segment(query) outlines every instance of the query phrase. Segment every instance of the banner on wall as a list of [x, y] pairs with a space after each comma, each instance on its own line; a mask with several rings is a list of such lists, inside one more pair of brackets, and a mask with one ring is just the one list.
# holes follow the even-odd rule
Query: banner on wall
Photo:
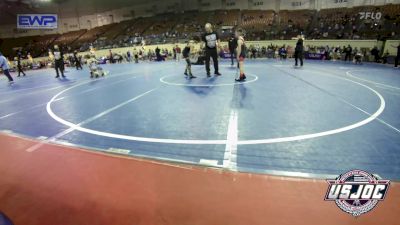
[[310, 0], [281, 0], [280, 7], [280, 9], [287, 10], [307, 9], [311, 8], [310, 7]]
[[347, 7], [348, 5], [348, 0], [330, 0], [328, 1], [322, 1], [322, 2], [323, 7], [321, 8], [334, 8]]
[[305, 56], [306, 59], [321, 60], [323, 60], [325, 56], [323, 55], [325, 54], [319, 53], [306, 53]]
[[17, 17], [17, 28], [20, 29], [57, 29], [58, 25], [58, 18], [57, 14], [18, 14]]

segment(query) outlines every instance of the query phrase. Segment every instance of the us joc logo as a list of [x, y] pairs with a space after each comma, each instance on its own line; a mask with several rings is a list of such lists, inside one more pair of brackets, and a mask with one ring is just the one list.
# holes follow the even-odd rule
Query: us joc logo
[[372, 210], [379, 202], [384, 200], [388, 190], [390, 182], [389, 180], [383, 180], [379, 179], [374, 175], [362, 170], [352, 170], [345, 173], [333, 180], [327, 180], [329, 186], [325, 198], [326, 201], [335, 201], [336, 205], [345, 212], [357, 217]]

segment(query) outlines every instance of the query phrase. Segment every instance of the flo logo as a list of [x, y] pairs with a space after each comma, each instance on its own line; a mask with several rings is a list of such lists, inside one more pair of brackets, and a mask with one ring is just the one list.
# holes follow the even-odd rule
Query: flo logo
[[380, 20], [382, 17], [382, 13], [380, 12], [359, 12], [360, 18], [361, 19], [367, 19]]
[[362, 170], [353, 170], [339, 176], [339, 177], [334, 180], [326, 180], [329, 184], [328, 190], [325, 197], [325, 201], [335, 201], [336, 205], [345, 212], [357, 217], [364, 213], [366, 213], [373, 209], [378, 203], [379, 201], [383, 201], [389, 188], [390, 180], [379, 180], [374, 175]]

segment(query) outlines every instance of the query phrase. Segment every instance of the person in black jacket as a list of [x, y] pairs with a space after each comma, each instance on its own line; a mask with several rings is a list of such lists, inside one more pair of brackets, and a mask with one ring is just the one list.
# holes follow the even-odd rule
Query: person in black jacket
[[376, 63], [379, 63], [380, 59], [380, 52], [376, 46], [370, 51], [370, 52], [373, 57], [374, 55], [374, 59]]
[[345, 61], [349, 60], [350, 62], [351, 60], [352, 48], [349, 44], [348, 47], [346, 47], [345, 51], [344, 49], [345, 55]]
[[81, 60], [79, 56], [78, 57], [78, 52], [75, 50], [73, 54], [73, 57], [75, 62], [76, 70], [83, 69], [81, 64]]
[[394, 67], [398, 67], [399, 62], [400, 58], [400, 44], [399, 42], [398, 46], [396, 46], [392, 45], [393, 48], [397, 48], [397, 53], [395, 59], [395, 63]]
[[303, 66], [303, 54], [304, 52], [303, 39], [300, 37], [297, 42], [296, 44], [295, 51], [295, 55], [294, 53], [295, 59], [295, 66], [298, 66], [298, 60], [300, 60], [300, 66]]
[[21, 52], [18, 52], [17, 61], [17, 67], [18, 75], [16, 76], [20, 77], [21, 72], [23, 75], [23, 76], [27, 76], [26, 75], [23, 70], [22, 67], [21, 63], [21, 59], [22, 57]]
[[156, 56], [156, 61], [164, 61], [164, 59], [161, 55], [160, 53], [161, 51], [158, 46], [157, 46], [155, 50]]
[[233, 35], [229, 38], [228, 42], [229, 52], [230, 50], [231, 63], [232, 67], [234, 64], [234, 58], [236, 58], [237, 38], [236, 40], [235, 34], [231, 34]]

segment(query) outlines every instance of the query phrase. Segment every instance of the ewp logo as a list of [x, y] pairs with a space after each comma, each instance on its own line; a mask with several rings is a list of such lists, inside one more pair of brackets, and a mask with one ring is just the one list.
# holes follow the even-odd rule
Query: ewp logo
[[22, 29], [56, 29], [57, 27], [58, 22], [58, 18], [56, 14], [19, 14], [17, 17], [17, 28]]

